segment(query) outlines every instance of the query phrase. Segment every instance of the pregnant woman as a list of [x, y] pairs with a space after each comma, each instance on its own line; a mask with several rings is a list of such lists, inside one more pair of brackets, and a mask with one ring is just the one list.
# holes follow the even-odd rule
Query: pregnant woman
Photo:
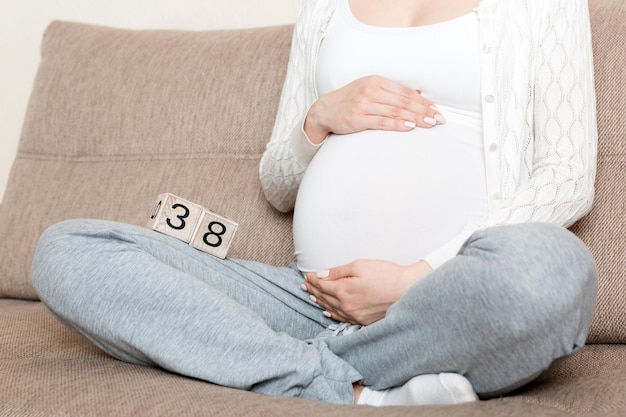
[[593, 259], [584, 244], [565, 228], [587, 213], [593, 200], [596, 142], [595, 105], [588, 11], [586, 0], [305, 0], [295, 27], [288, 69], [275, 126], [260, 166], [261, 184], [270, 203], [283, 212], [294, 210], [295, 265], [276, 267], [238, 259], [219, 260], [162, 234], [129, 225], [99, 221], [75, 220], [54, 225], [41, 236], [33, 263], [32, 280], [41, 297], [60, 321], [115, 357], [136, 364], [155, 366], [222, 385], [273, 395], [295, 396], [342, 404], [404, 405], [457, 403], [504, 395], [540, 377], [562, 358], [577, 352], [584, 344], [595, 303], [597, 273]]

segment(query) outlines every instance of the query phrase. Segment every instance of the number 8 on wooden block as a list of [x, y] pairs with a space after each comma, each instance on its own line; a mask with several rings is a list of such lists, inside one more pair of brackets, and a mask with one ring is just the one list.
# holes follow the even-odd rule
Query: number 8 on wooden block
[[193, 247], [223, 259], [225, 258], [228, 250], [238, 226], [238, 224], [228, 219], [207, 210], [204, 210], [198, 226], [190, 243]]

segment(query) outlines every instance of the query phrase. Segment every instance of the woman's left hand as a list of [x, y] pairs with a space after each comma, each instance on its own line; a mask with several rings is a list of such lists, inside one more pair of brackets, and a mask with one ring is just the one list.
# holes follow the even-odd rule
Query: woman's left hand
[[324, 314], [338, 321], [347, 322], [354, 324], [368, 325], [385, 317], [387, 309], [400, 298], [411, 285], [431, 272], [432, 268], [424, 260], [409, 266], [401, 266], [392, 262], [376, 260], [360, 260], [322, 272], [306, 274], [305, 288], [311, 295], [311, 299], [325, 309]]

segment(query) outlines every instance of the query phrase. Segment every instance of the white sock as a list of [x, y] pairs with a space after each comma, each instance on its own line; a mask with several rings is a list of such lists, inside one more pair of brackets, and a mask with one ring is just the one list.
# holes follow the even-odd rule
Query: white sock
[[428, 374], [416, 376], [401, 386], [379, 391], [364, 388], [358, 400], [358, 404], [363, 405], [381, 406], [402, 405], [432, 405], [455, 404], [479, 400], [471, 384], [466, 378], [459, 374], [451, 373], [442, 373], [440, 374]]

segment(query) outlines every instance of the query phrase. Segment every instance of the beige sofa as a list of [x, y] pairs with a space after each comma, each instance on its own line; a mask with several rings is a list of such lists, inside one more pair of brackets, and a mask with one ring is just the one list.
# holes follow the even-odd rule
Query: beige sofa
[[59, 22], [50, 25], [43, 39], [41, 67], [35, 82], [18, 151], [0, 213], [0, 416], [156, 416], [160, 415], [255, 416], [554, 416], [575, 415], [626, 416], [626, 116], [626, 44], [626, 3], [622, 0], [591, 0], [600, 134], [596, 202], [592, 212], [572, 228], [592, 249], [600, 270], [599, 303], [586, 349], [562, 363], [546, 380], [505, 398], [458, 406], [375, 408], [331, 405], [300, 399], [263, 396], [217, 386], [154, 369], [131, 365], [112, 359], [56, 322], [39, 301], [29, 282], [29, 267], [37, 237], [47, 226], [66, 218], [104, 218], [144, 225], [157, 195], [165, 191], [188, 198], [240, 222], [230, 255], [283, 264], [292, 260], [290, 216], [277, 213], [263, 199], [257, 177], [257, 165], [272, 126], [288, 57], [291, 27], [211, 32], [130, 31]]

